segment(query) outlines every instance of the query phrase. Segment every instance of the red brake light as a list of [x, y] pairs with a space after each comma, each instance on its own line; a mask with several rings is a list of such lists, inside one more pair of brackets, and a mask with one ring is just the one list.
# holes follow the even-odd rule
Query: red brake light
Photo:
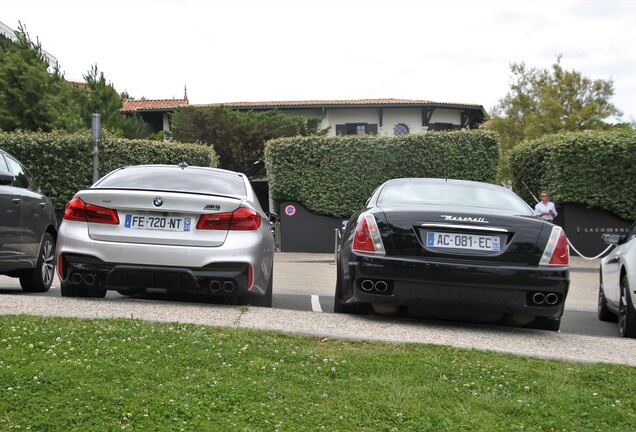
[[256, 230], [260, 228], [261, 224], [261, 218], [260, 214], [253, 210], [248, 208], [239, 208], [233, 212], [229, 212], [213, 214], [209, 214], [201, 216], [197, 224], [197, 229], [204, 230]]
[[81, 199], [77, 197], [71, 200], [66, 206], [63, 219], [86, 222], [119, 225], [119, 220], [118, 215], [116, 210], [90, 204], [87, 204]]
[[354, 233], [354, 236], [352, 249], [355, 251], [375, 253], [380, 254], [385, 254], [384, 248], [377, 224], [373, 215], [364, 215], [359, 221]]
[[541, 265], [569, 265], [570, 257], [568, 241], [562, 228], [557, 226], [554, 226], [540, 262]]

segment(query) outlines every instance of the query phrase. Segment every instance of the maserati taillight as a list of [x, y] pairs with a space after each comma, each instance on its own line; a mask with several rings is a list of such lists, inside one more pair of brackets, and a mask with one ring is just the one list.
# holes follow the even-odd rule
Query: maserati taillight
[[201, 215], [197, 224], [197, 229], [202, 230], [256, 230], [260, 228], [262, 219], [259, 213], [249, 208], [239, 208], [233, 212]]
[[569, 265], [570, 257], [568, 241], [562, 228], [558, 226], [554, 226], [551, 233], [540, 262], [540, 265]]
[[88, 204], [78, 197], [76, 197], [67, 203], [63, 219], [70, 220], [94, 223], [119, 225], [119, 220], [117, 211], [109, 208]]
[[366, 252], [380, 254], [385, 254], [385, 251], [377, 223], [373, 215], [365, 215], [359, 219], [357, 226], [355, 230], [352, 249], [359, 252]]

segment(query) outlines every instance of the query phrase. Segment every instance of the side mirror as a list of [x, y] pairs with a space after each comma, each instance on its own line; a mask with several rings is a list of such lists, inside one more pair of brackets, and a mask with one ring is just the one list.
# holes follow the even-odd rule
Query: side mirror
[[267, 215], [270, 222], [271, 223], [273, 224], [277, 222], [278, 220], [278, 216], [276, 213], [272, 212], [266, 212], [266, 216]]
[[622, 236], [619, 234], [608, 234], [606, 233], [601, 236], [603, 242], [607, 243], [605, 244], [615, 245], [619, 244], [621, 242]]
[[0, 171], [0, 185], [4, 185], [8, 186], [13, 185], [13, 184], [15, 180], [15, 176], [9, 172], [5, 171]]

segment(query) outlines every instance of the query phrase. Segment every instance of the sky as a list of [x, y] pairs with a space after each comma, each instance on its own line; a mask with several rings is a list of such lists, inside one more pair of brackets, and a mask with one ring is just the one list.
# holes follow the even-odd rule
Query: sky
[[186, 87], [190, 104], [243, 102], [370, 99], [389, 98], [427, 100], [436, 102], [479, 104], [489, 111], [508, 93], [512, 81], [511, 64], [523, 63], [529, 68], [550, 69], [560, 55], [562, 68], [575, 71], [592, 80], [612, 80], [615, 92], [611, 101], [624, 115], [615, 121], [636, 121], [636, 0], [285, 0], [0, 0], [0, 22], [15, 30], [22, 23], [32, 40], [38, 39], [44, 49], [55, 57], [67, 80], [81, 81], [94, 64], [119, 93], [126, 92], [133, 98], [160, 99], [182, 98]]

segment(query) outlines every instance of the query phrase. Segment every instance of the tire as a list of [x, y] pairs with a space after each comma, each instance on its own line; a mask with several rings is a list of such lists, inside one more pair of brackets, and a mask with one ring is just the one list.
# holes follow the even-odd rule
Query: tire
[[75, 285], [62, 282], [61, 285], [61, 293], [62, 297], [71, 297], [94, 298], [104, 298], [106, 295], [106, 289], [97, 288], [84, 286], [85, 285]]
[[143, 293], [143, 290], [127, 288], [121, 288], [123, 289], [118, 289], [117, 292], [121, 295], [128, 296], [132, 296]]
[[538, 317], [531, 323], [527, 327], [535, 329], [553, 331], [559, 331], [561, 322], [560, 319], [549, 318], [545, 317]]
[[371, 308], [369, 304], [360, 303], [354, 304], [345, 304], [341, 301], [342, 293], [342, 280], [341, 275], [340, 266], [338, 263], [337, 270], [337, 275], [333, 309], [334, 309], [334, 313], [352, 314], [361, 315], [368, 315]]
[[617, 322], [617, 317], [607, 306], [607, 301], [604, 295], [604, 291], [601, 284], [599, 287], [598, 302], [597, 311], [598, 319], [602, 321], [609, 322]]
[[247, 298], [247, 302], [240, 302], [241, 304], [245, 304], [258, 307], [265, 307], [272, 308], [273, 290], [273, 267], [270, 273], [270, 277], [267, 289], [266, 294], [262, 296], [261, 295], [249, 294]]
[[55, 267], [55, 241], [50, 233], [45, 233], [43, 237], [41, 246], [35, 268], [21, 272], [19, 279], [22, 290], [26, 292], [47, 292], [50, 288], [54, 277]]
[[621, 296], [619, 305], [618, 322], [619, 335], [622, 337], [632, 338], [636, 338], [636, 310], [631, 299], [629, 282], [625, 274], [621, 279]]

